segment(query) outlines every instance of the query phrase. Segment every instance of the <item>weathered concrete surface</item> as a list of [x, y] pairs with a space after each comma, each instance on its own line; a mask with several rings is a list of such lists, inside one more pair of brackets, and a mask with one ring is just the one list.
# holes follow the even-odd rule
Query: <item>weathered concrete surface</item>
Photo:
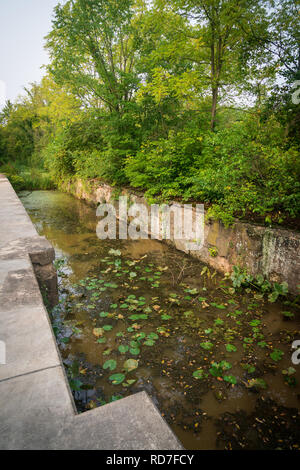
[[26, 212], [6, 178], [0, 176], [0, 340], [6, 342], [6, 365], [0, 365], [0, 449], [94, 449], [117, 450], [163, 449], [172, 450], [183, 448], [145, 392], [143, 392], [88, 412], [78, 415], [76, 411], [52, 330], [35, 275], [33, 268], [42, 270], [52, 265], [54, 250], [46, 239], [38, 236]]
[[[288, 282], [289, 292], [293, 294], [298, 294], [298, 287], [300, 279], [300, 233], [289, 230], [274, 228], [268, 228], [253, 224], [237, 221], [227, 229], [220, 221], [205, 221], [204, 230], [204, 242], [202, 248], [196, 251], [191, 251], [188, 246], [192, 240], [169, 240], [170, 244], [222, 272], [231, 272], [234, 265], [239, 265], [253, 275], [264, 274], [271, 282]], [[62, 188], [77, 197], [93, 204], [113, 201], [114, 189], [106, 184], [92, 181], [88, 184], [78, 180], [66, 185]], [[124, 189], [122, 194], [129, 196], [132, 202], [147, 204], [143, 196], [134, 194]]]

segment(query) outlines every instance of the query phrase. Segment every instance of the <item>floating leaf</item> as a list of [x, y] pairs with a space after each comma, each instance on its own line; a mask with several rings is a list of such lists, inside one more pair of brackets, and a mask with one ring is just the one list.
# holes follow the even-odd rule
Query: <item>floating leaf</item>
[[120, 345], [118, 349], [121, 354], [125, 354], [129, 349], [130, 348], [126, 345]]
[[121, 384], [125, 379], [125, 375], [121, 373], [116, 373], [118, 374], [114, 374], [109, 377], [109, 380], [115, 385]]
[[231, 375], [224, 375], [224, 378], [223, 376], [224, 381], [225, 381], [232, 384], [236, 384], [237, 382], [237, 380], [235, 376]]
[[195, 379], [204, 379], [202, 378], [207, 377], [207, 374], [204, 373], [203, 369], [199, 369], [195, 371], [194, 370], [193, 374], [192, 374]]
[[188, 293], [192, 295], [196, 295], [198, 292], [199, 291], [195, 288], [193, 289], [186, 289], [184, 292]]
[[172, 318], [170, 315], [164, 314], [162, 316], [161, 314], [161, 319], [164, 320], [168, 320]]
[[258, 346], [262, 348], [264, 348], [268, 345], [267, 344], [265, 341], [261, 341], [257, 343]]
[[104, 329], [102, 328], [94, 328], [93, 331], [93, 335], [97, 337], [99, 337], [103, 335], [104, 333]]
[[159, 338], [157, 334], [153, 332], [151, 332], [151, 333], [147, 335], [148, 340], [149, 339], [156, 340]]
[[107, 312], [101, 312], [100, 315], [101, 318], [105, 318], [110, 314]]
[[282, 314], [285, 318], [290, 318], [290, 319], [294, 318], [294, 313], [287, 311], [283, 311]]
[[97, 343], [102, 344], [106, 343], [107, 339], [104, 337], [100, 338], [97, 340]]
[[136, 369], [138, 366], [138, 361], [133, 359], [129, 359], [125, 361], [123, 367], [127, 372], [131, 372], [131, 371]]
[[230, 344], [226, 344], [225, 346], [227, 351], [230, 352], [236, 352], [237, 350], [237, 349], [234, 345]]
[[112, 325], [104, 325], [103, 328], [104, 331], [111, 331], [113, 327]]
[[227, 307], [222, 304], [218, 304], [214, 302], [213, 301], [210, 305], [216, 308], [220, 309], [224, 309]]
[[123, 381], [122, 386], [126, 388], [127, 388], [134, 384], [136, 381], [134, 378], [133, 380], [131, 379], [129, 380], [128, 380], [124, 383]]
[[281, 360], [284, 354], [284, 352], [278, 349], [274, 349], [270, 355], [270, 356], [273, 360], [277, 362]]
[[282, 374], [285, 375], [290, 376], [296, 373], [296, 369], [292, 367], [287, 368], [289, 369], [283, 370], [282, 369]]
[[148, 315], [144, 314], [134, 314], [129, 317], [129, 319], [134, 321], [139, 320], [144, 320], [148, 319]]
[[265, 389], [267, 388], [267, 384], [266, 383], [263, 379], [259, 378], [256, 378], [249, 380], [247, 385], [245, 385], [249, 388], [260, 388]]
[[213, 343], [207, 341], [205, 342], [200, 343], [200, 345], [203, 349], [208, 350], [212, 349], [213, 347]]
[[138, 348], [130, 348], [129, 351], [132, 355], [139, 355], [140, 353], [140, 349]]
[[83, 384], [79, 379], [70, 379], [69, 382], [71, 390], [76, 391], [80, 391]]
[[110, 249], [108, 253], [109, 254], [115, 256], [121, 256], [121, 251], [119, 250]]
[[253, 319], [255, 320], [252, 320], [249, 324], [254, 327], [258, 326], [259, 324], [260, 326], [261, 321], [257, 319]]
[[112, 371], [115, 370], [116, 366], [117, 366], [117, 362], [115, 360], [111, 359], [107, 361], [106, 361], [103, 366], [104, 369], [108, 369]]
[[137, 274], [136, 272], [130, 272], [130, 278], [134, 278], [138, 275]]
[[250, 374], [254, 372], [255, 372], [256, 369], [255, 366], [248, 364], [242, 364], [242, 368], [248, 372]]
[[110, 355], [112, 351], [112, 349], [110, 348], [106, 348], [102, 354], [106, 356]]

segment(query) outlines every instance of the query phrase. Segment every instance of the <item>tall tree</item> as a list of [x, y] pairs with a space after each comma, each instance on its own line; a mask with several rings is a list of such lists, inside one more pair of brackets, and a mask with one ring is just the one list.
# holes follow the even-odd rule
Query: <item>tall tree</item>
[[134, 71], [135, 52], [132, 46], [133, 42], [131, 23], [132, 13], [132, 0], [70, 0], [64, 5], [58, 5], [55, 9], [55, 17], [53, 21], [53, 28], [47, 37], [46, 47], [50, 51], [51, 61], [49, 69], [58, 83], [68, 84], [78, 96], [86, 103], [95, 107], [106, 107], [111, 111], [122, 113], [125, 104], [131, 100], [137, 84], [137, 80]]
[[198, 46], [199, 50], [199, 58], [197, 62], [206, 63], [209, 70], [209, 83], [211, 95], [211, 116], [210, 126], [213, 131], [216, 123], [217, 106], [220, 98], [220, 91], [228, 85], [232, 87], [244, 79], [240, 72], [239, 61], [240, 55], [246, 35], [244, 26], [250, 21], [256, 21], [262, 29], [266, 16], [266, 12], [263, 3], [259, 0], [172, 0], [167, 3], [175, 8], [178, 13], [189, 18], [193, 25], [198, 25], [190, 30], [198, 36], [199, 42]]

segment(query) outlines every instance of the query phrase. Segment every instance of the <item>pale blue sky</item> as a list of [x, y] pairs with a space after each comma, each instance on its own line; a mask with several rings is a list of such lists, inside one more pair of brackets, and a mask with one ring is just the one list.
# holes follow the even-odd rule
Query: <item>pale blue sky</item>
[[0, 81], [4, 82], [6, 86], [6, 99], [15, 100], [18, 95], [22, 93], [23, 87], [34, 81], [40, 81], [45, 72], [40, 67], [48, 62], [48, 57], [47, 52], [43, 49], [44, 41], [44, 36], [51, 30], [51, 22], [54, 6], [59, 3], [65, 3], [58, 0], [0, 0]]

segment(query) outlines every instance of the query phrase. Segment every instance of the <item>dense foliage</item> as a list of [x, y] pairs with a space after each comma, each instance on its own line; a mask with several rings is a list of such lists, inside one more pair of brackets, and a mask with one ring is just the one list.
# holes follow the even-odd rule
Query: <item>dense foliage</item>
[[55, 8], [52, 30], [45, 40], [51, 59], [47, 74], [39, 85], [34, 83], [16, 103], [7, 103], [0, 116], [0, 164], [17, 189], [42, 187], [46, 188], [73, 178], [89, 179], [98, 178], [115, 185], [127, 185], [144, 190], [150, 201], [176, 199], [205, 202], [209, 208], [209, 215], [230, 223], [236, 217], [249, 218], [269, 223], [287, 223], [299, 216], [300, 198], [299, 184], [300, 114], [299, 95], [300, 81], [300, 46], [298, 0], [156, 0], [151, 4], [142, 0], [72, 0]]

